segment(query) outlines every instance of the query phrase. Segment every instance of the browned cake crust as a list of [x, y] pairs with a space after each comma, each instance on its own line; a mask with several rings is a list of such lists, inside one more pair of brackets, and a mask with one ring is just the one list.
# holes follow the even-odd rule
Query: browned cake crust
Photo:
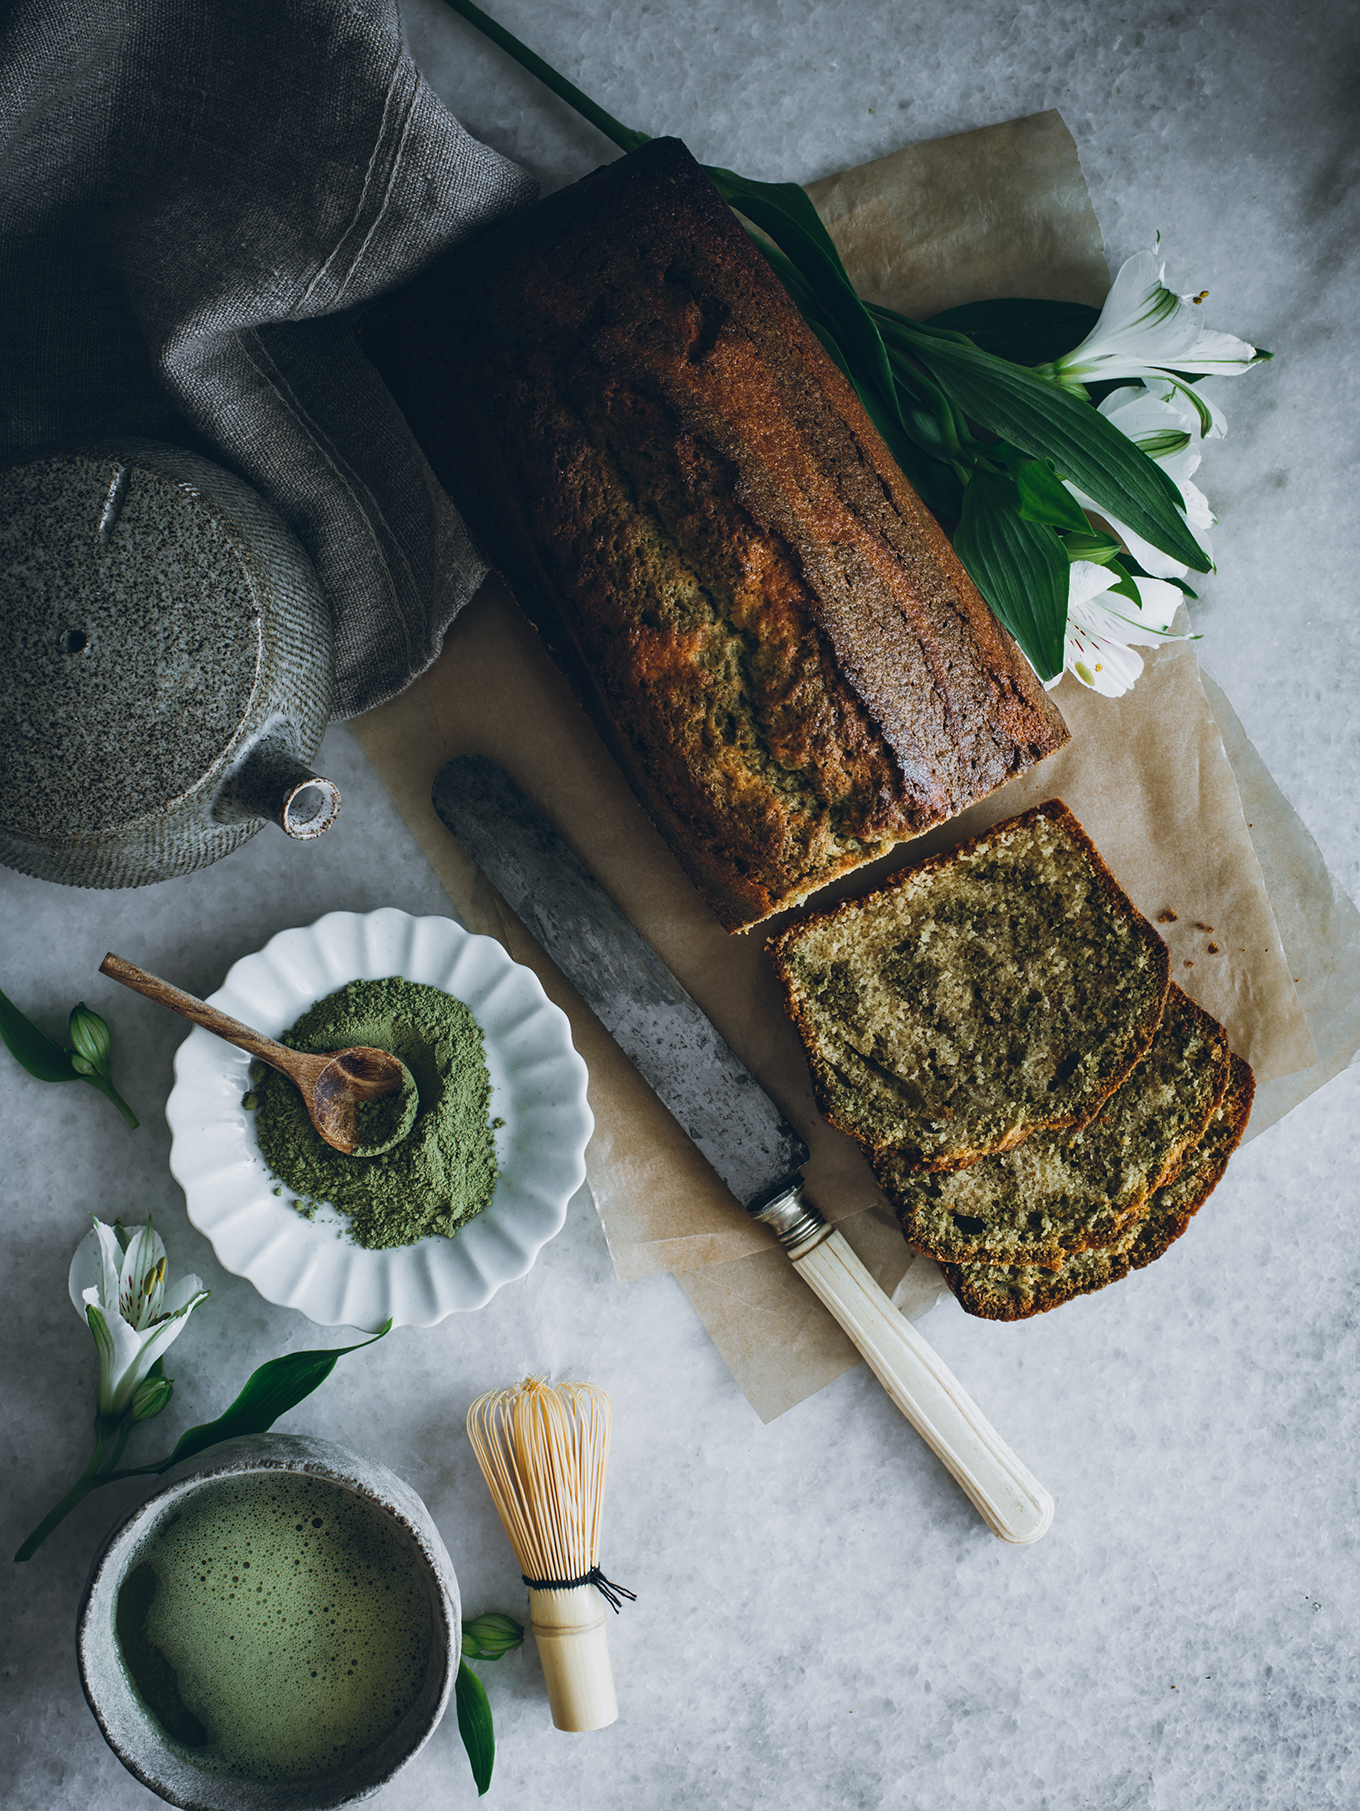
[[[792, 924], [768, 944], [789, 1012], [805, 1046], [818, 1107], [827, 1121], [856, 1138], [872, 1161], [887, 1153], [897, 1171], [955, 1171], [1018, 1145], [1038, 1131], [1082, 1127], [1126, 1078], [1152, 1045], [1170, 984], [1168, 949], [1118, 883], [1075, 817], [1060, 799], [1051, 799], [895, 876], [875, 891]], [[991, 921], [1019, 924], [1034, 946], [1023, 963], [998, 966], [985, 950], [966, 977], [954, 970], [934, 974], [924, 966], [934, 934], [921, 955], [909, 942], [891, 953], [896, 980], [857, 971], [876, 922], [890, 924], [908, 900], [921, 899], [920, 915], [935, 933], [929, 903], [933, 890], [1009, 846], [1016, 852], [1015, 888], [1000, 887], [983, 908]], [[970, 1113], [967, 1087], [946, 1102], [885, 1064], [882, 1051], [856, 1048], [844, 1034], [876, 986], [891, 994], [893, 1012], [925, 1045], [949, 1043], [967, 1020], [980, 1021], [994, 1049], [968, 1048], [956, 1059], [955, 1074], [982, 1062], [994, 1101], [990, 1116]], [[1060, 920], [1070, 903], [1055, 897], [1026, 870], [1026, 841], [1050, 832], [1077, 857], [1089, 908], [1101, 903], [1104, 926], [1094, 945]], [[1008, 1081], [1018, 1055], [1035, 1052], [1051, 1002], [1050, 978], [1059, 963], [1092, 969], [1080, 978], [1085, 1010], [1069, 1025], [1055, 1029], [1052, 1059], [1028, 1101], [1019, 1104]], [[832, 990], [841, 965], [851, 970], [839, 1001]], [[962, 983], [963, 1003], [934, 998]]]
[[938, 526], [900, 475], [854, 393], [698, 166], [677, 140], [658, 140], [492, 229], [430, 271], [380, 316], [364, 341], [477, 541], [536, 623], [639, 797], [724, 925], [740, 930], [974, 802], [1069, 739], [1061, 718], [1018, 649], [981, 600]]
[[1199, 1145], [1189, 1153], [1178, 1173], [1151, 1195], [1144, 1215], [1127, 1228], [1115, 1246], [1078, 1252], [1055, 1271], [1040, 1267], [968, 1263], [941, 1266], [948, 1285], [967, 1312], [981, 1318], [1012, 1321], [1043, 1313], [1077, 1296], [1098, 1290], [1159, 1258], [1182, 1233], [1222, 1177], [1247, 1125], [1254, 1093], [1254, 1077], [1247, 1063], [1233, 1054], [1228, 1087]]

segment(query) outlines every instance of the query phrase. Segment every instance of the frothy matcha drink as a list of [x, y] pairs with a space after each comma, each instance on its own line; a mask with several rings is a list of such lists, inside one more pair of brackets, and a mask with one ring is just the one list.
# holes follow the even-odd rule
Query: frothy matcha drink
[[355, 1760], [388, 1736], [418, 1695], [431, 1650], [432, 1618], [420, 1560], [410, 1542], [382, 1511], [351, 1491], [317, 1478], [275, 1473], [225, 1479], [195, 1496], [151, 1536], [119, 1589], [116, 1631], [125, 1664], [143, 1702], [185, 1756], [204, 1768], [262, 1779], [300, 1779], [329, 1773]]

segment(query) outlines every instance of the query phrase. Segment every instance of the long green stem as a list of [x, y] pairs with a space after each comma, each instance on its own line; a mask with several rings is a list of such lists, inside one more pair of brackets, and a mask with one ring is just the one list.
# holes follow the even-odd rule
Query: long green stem
[[143, 1466], [118, 1469], [118, 1462], [122, 1456], [135, 1423], [129, 1414], [120, 1425], [114, 1451], [109, 1455], [107, 1469], [101, 1470], [112, 1434], [107, 1435], [97, 1444], [94, 1455], [82, 1476], [26, 1539], [14, 1556], [15, 1562], [27, 1561], [62, 1520], [94, 1489], [126, 1479], [165, 1472], [173, 1461], [173, 1454]]
[[[95, 1488], [109, 1480], [107, 1476], [99, 1476], [114, 1430], [108, 1429], [97, 1438], [93, 1454], [85, 1470], [73, 1486], [31, 1533], [13, 1556], [16, 1563], [27, 1561], [61, 1521]], [[125, 1445], [132, 1421], [129, 1416], [119, 1427], [119, 1439], [113, 1458], [115, 1464]]]
[[82, 1078], [103, 1093], [118, 1109], [131, 1129], [137, 1129], [140, 1122], [131, 1109], [107, 1078], [96, 1074], [83, 1076]]
[[469, 0], [446, 0], [446, 4], [466, 19], [627, 153], [650, 142], [650, 135], [624, 126]]
[[117, 1442], [108, 1462], [108, 1476], [113, 1476], [122, 1456], [135, 1423], [130, 1413], [125, 1419], [120, 1430]]

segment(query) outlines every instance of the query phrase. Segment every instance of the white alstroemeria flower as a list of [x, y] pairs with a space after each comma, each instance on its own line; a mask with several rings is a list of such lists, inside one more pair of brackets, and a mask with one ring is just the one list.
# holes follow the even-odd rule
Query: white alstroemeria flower
[[1136, 254], [1121, 266], [1094, 329], [1077, 347], [1050, 364], [1037, 367], [1040, 373], [1070, 387], [1114, 379], [1159, 377], [1171, 372], [1226, 376], [1239, 375], [1258, 361], [1256, 348], [1232, 335], [1205, 329], [1198, 300], [1176, 295], [1164, 286], [1165, 266], [1154, 249]]
[[165, 1247], [150, 1223], [124, 1232], [126, 1251], [120, 1245], [118, 1229], [94, 1219], [93, 1227], [79, 1245], [71, 1263], [68, 1286], [73, 1305], [92, 1330], [100, 1356], [99, 1414], [118, 1419], [128, 1411], [139, 1385], [183, 1329], [193, 1308], [208, 1295], [197, 1275], [187, 1275], [167, 1286]]
[[[1144, 665], [1132, 646], [1154, 646], [1168, 640], [1190, 639], [1171, 632], [1169, 626], [1183, 597], [1175, 587], [1156, 579], [1134, 578], [1142, 603], [1139, 611], [1124, 596], [1106, 596], [1118, 578], [1105, 567], [1086, 561], [1074, 561], [1071, 566], [1064, 664], [1085, 686], [1107, 697], [1118, 697], [1132, 688]], [[1046, 683], [1050, 690], [1063, 678], [1061, 673]]]
[[[1099, 411], [1124, 434], [1150, 454], [1175, 483], [1184, 501], [1187, 525], [1207, 555], [1212, 553], [1207, 532], [1216, 520], [1202, 491], [1191, 481], [1202, 460], [1199, 415], [1173, 382], [1152, 378], [1143, 387], [1131, 386], [1114, 391], [1099, 404]], [[1101, 516], [1144, 570], [1158, 579], [1184, 578], [1190, 569], [1148, 542], [1070, 482], [1065, 486], [1082, 508]], [[1176, 434], [1188, 436], [1185, 446], [1159, 451], [1157, 446]], [[1206, 437], [1221, 438], [1226, 428], [1220, 414]]]

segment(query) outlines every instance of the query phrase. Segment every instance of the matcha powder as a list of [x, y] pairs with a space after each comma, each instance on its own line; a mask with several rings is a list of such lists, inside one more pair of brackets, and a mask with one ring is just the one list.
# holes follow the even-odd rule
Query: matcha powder
[[391, 1150], [372, 1158], [344, 1155], [326, 1144], [313, 1129], [298, 1089], [282, 1074], [257, 1062], [252, 1068], [260, 1150], [271, 1172], [297, 1196], [309, 1215], [317, 1202], [328, 1202], [349, 1217], [351, 1239], [370, 1250], [409, 1245], [431, 1234], [451, 1235], [490, 1202], [498, 1174], [489, 1109], [491, 1090], [481, 1030], [467, 1005], [434, 987], [395, 978], [354, 981], [311, 1007], [280, 1041], [296, 1051], [317, 1054], [359, 1044], [383, 1049], [401, 1058], [416, 1081], [420, 1102], [411, 1133]]

